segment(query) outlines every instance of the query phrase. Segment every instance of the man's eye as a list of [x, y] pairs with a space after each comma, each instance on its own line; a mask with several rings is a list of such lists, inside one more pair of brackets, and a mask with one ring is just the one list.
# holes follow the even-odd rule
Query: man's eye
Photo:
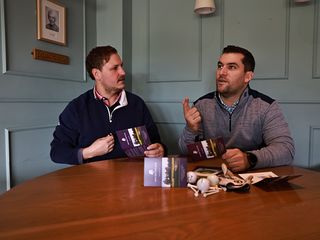
[[230, 70], [235, 70], [236, 68], [237, 67], [232, 65], [230, 66], [229, 67]]
[[218, 69], [222, 69], [223, 67], [223, 65], [219, 64], [217, 66]]

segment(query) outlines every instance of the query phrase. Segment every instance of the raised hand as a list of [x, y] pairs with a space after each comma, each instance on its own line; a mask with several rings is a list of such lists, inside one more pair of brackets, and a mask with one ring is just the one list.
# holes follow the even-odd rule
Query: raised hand
[[192, 131], [197, 132], [199, 129], [201, 122], [201, 117], [200, 113], [196, 107], [190, 107], [189, 104], [189, 98], [187, 97], [185, 97], [182, 102], [183, 107], [184, 117], [186, 121], [187, 125]]

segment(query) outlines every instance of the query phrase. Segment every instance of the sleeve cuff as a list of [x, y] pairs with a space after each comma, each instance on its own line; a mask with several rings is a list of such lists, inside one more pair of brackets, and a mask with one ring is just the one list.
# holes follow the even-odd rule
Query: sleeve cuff
[[77, 155], [79, 164], [83, 164], [84, 163], [83, 158], [83, 156], [82, 151], [83, 153], [83, 148], [80, 148], [78, 151], [78, 157]]

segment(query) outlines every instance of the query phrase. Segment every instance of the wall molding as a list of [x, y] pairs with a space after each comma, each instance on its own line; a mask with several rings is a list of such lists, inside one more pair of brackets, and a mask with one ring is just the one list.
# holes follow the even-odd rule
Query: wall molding
[[12, 183], [12, 177], [11, 179], [12, 174], [11, 163], [11, 157], [10, 152], [11, 148], [10, 144], [11, 140], [10, 137], [11, 133], [16, 132], [28, 131], [33, 130], [56, 128], [56, 125], [40, 125], [38, 126], [23, 126], [11, 128], [6, 128], [4, 129], [5, 133], [5, 158], [6, 178], [6, 190], [10, 190], [12, 186], [11, 181]]
[[[315, 132], [318, 131], [320, 132], [320, 126], [310, 126], [309, 129], [309, 150], [308, 163], [308, 167], [310, 168], [314, 167], [317, 163], [313, 157], [315, 154], [312, 153], [318, 148], [316, 147], [314, 141], [315, 143]], [[319, 161], [318, 164], [320, 163]]]
[[[254, 79], [257, 80], [289, 80], [289, 44], [290, 24], [290, 7], [286, 7], [285, 14], [285, 22], [285, 38], [284, 42], [285, 48], [285, 53], [284, 60], [285, 58], [284, 69], [284, 73], [285, 74], [276, 76], [255, 75]], [[224, 33], [225, 25], [225, 3], [224, 1], [220, 1], [220, 6], [222, 14], [221, 19], [221, 34], [220, 32], [221, 38], [221, 52], [225, 45]], [[286, 2], [285, 0], [282, 1]], [[288, 4], [291, 5], [291, 3]]]
[[[49, 74], [43, 74], [21, 71], [13, 71], [8, 69], [7, 60], [6, 39], [6, 35], [5, 12], [5, 0], [0, 0], [0, 6], [1, 20], [0, 18], [1, 24], [1, 48], [2, 56], [1, 54], [2, 62], [2, 73], [6, 75], [19, 76], [39, 78], [53, 79], [58, 80], [65, 81], [70, 82], [68, 81], [77, 82], [86, 82], [87, 80], [85, 62], [83, 64], [82, 69], [83, 73], [82, 75], [82, 79], [76, 78], [66, 78], [62, 76], [55, 75]], [[82, 6], [83, 16], [83, 20], [82, 18], [83, 24], [83, 32], [82, 36], [83, 40], [83, 59], [85, 59], [86, 55], [86, 13], [85, 15], [86, 9], [85, 0], [83, 0]]]
[[320, 69], [318, 68], [320, 59], [320, 56], [318, 55], [318, 51], [320, 55], [319, 43], [320, 45], [320, 38], [319, 40], [320, 34], [320, 18], [319, 13], [320, 9], [320, 5], [319, 1], [315, 1], [314, 12], [314, 34], [313, 51], [313, 55], [312, 74], [312, 78], [317, 79], [319, 79], [320, 77]]
[[[312, 100], [294, 100], [292, 101], [276, 101], [281, 105], [320, 105], [320, 100], [316, 101]], [[181, 112], [182, 110], [181, 101], [145, 101], [150, 110], [151, 108], [152, 110], [152, 105], [158, 105], [167, 104], [172, 106], [173, 105], [179, 105], [181, 108]], [[184, 125], [185, 123], [184, 121], [178, 120], [174, 121], [170, 120], [169, 121], [165, 120], [165, 117], [159, 117], [158, 119], [154, 118], [155, 123], [158, 124], [167, 124], [180, 125]], [[190, 102], [194, 102], [196, 100], [190, 99]], [[164, 109], [166, 109], [166, 106], [164, 106]]]
[[320, 104], [320, 100], [277, 100], [278, 103], [283, 104]]
[[[278, 100], [276, 101], [280, 104], [320, 104], [320, 100]], [[161, 104], [165, 103], [172, 104], [181, 104], [181, 101], [173, 101], [159, 100], [155, 100], [149, 101], [145, 100], [146, 104]], [[189, 99], [190, 102], [193, 102], [197, 99]]]
[[2, 56], [1, 54], [2, 62], [2, 73], [4, 73], [5, 72], [7, 68], [6, 55], [6, 40], [5, 35], [6, 37], [5, 24], [5, 17], [4, 4], [4, 0], [0, 0], [0, 14], [1, 20], [0, 18], [1, 26], [1, 48]]
[[[87, 81], [86, 76], [84, 73], [84, 78], [80, 80], [78, 79], [65, 78], [61, 76], [56, 76], [44, 74], [33, 73], [18, 71], [4, 70], [3, 73], [4, 75], [17, 76], [29, 77], [38, 78], [52, 79], [57, 80], [69, 82], [85, 82]], [[2, 60], [4, 60], [3, 58]]]
[[146, 82], [149, 83], [166, 83], [171, 82], [169, 83], [180, 82], [198, 82], [202, 81], [203, 76], [202, 75], [202, 60], [203, 56], [202, 47], [202, 17], [199, 17], [198, 21], [199, 29], [199, 37], [198, 50], [199, 54], [198, 65], [198, 78], [196, 79], [173, 79], [153, 80], [151, 77], [150, 56], [151, 51], [150, 48], [150, 19], [150, 14], [151, 10], [150, 1], [148, 0], [146, 4], [147, 5], [146, 9], [147, 13], [146, 12], [147, 19], [146, 24], [147, 44], [147, 73]]
[[54, 99], [32, 98], [0, 98], [0, 103], [67, 103], [71, 101], [73, 99]]

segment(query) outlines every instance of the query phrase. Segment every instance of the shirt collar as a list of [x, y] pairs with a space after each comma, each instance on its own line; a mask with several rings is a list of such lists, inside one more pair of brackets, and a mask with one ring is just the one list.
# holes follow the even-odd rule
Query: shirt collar
[[[106, 106], [111, 107], [109, 100], [105, 97], [100, 94], [97, 90], [95, 86], [94, 87], [93, 92], [95, 99], [103, 101], [103, 102]], [[124, 98], [121, 96], [125, 95], [125, 91], [123, 89], [118, 95], [116, 99], [116, 100], [113, 105], [117, 103], [118, 101], [119, 103], [119, 99]], [[126, 97], [125, 98], [126, 100]]]
[[218, 97], [221, 103], [223, 108], [227, 110], [231, 115], [239, 103], [239, 99], [230, 106], [229, 106], [223, 102], [222, 97], [221, 99], [220, 93], [218, 93]]

